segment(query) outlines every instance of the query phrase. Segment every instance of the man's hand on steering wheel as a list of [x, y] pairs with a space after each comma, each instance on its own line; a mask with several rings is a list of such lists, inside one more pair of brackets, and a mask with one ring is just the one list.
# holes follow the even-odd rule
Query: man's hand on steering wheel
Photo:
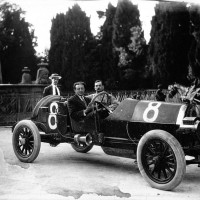
[[105, 105], [101, 102], [97, 101], [93, 102], [97, 104], [97, 111], [102, 110], [106, 110], [109, 114], [113, 112], [109, 109], [109, 107]]
[[90, 102], [84, 112], [86, 115], [94, 110], [94, 104], [90, 104]]
[[[107, 97], [108, 100], [109, 98], [108, 97], [110, 97], [110, 94], [104, 91], [101, 91], [103, 92], [98, 93], [91, 101], [88, 106], [92, 104], [95, 105], [96, 104], [100, 105], [100, 107], [108, 112], [109, 114], [113, 112], [108, 108], [110, 107], [107, 106], [102, 102], [104, 98], [104, 96], [108, 96]], [[97, 98], [100, 96], [103, 96], [100, 102], [98, 100], [97, 102]]]

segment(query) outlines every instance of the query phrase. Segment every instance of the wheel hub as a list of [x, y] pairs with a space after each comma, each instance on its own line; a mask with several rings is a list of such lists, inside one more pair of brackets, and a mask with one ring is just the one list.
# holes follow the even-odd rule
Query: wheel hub
[[20, 138], [22, 139], [19, 139], [21, 145], [25, 145], [26, 141], [26, 139], [24, 138]]
[[153, 162], [159, 164], [161, 160], [160, 156], [156, 156], [153, 158]]

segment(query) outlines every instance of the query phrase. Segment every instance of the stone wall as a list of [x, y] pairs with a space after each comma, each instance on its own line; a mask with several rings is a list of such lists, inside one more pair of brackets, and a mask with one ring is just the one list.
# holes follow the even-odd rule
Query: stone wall
[[42, 94], [44, 87], [46, 87], [46, 85], [40, 84], [0, 84], [0, 95], [3, 94], [32, 94], [32, 95], [37, 94]]

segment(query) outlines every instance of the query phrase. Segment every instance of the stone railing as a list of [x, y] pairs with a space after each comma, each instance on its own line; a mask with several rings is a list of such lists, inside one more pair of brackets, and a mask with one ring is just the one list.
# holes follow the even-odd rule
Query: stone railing
[[38, 101], [42, 98], [42, 94], [43, 90], [46, 85], [42, 85], [22, 84], [24, 85], [16, 84], [4, 84], [0, 85], [0, 125], [11, 125], [17, 121], [29, 117], [34, 107]]

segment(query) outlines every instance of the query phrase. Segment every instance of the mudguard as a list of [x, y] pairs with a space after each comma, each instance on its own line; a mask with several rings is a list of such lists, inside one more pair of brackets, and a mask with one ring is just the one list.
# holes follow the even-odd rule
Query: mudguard
[[61, 96], [53, 95], [49, 95], [47, 96], [46, 96], [39, 101], [36, 105], [32, 112], [31, 120], [32, 119], [33, 119], [37, 117], [38, 115], [39, 110], [40, 108], [45, 106], [49, 106], [51, 102], [56, 101], [62, 100], [61, 99], [62, 97]]
[[141, 101], [128, 98], [128, 99], [123, 100], [117, 108], [107, 119], [108, 120], [116, 120], [132, 122], [154, 123], [163, 124], [180, 124], [185, 115], [185, 110], [186, 112], [187, 105], [179, 103], [171, 103], [156, 101], [149, 101], [141, 100]]

